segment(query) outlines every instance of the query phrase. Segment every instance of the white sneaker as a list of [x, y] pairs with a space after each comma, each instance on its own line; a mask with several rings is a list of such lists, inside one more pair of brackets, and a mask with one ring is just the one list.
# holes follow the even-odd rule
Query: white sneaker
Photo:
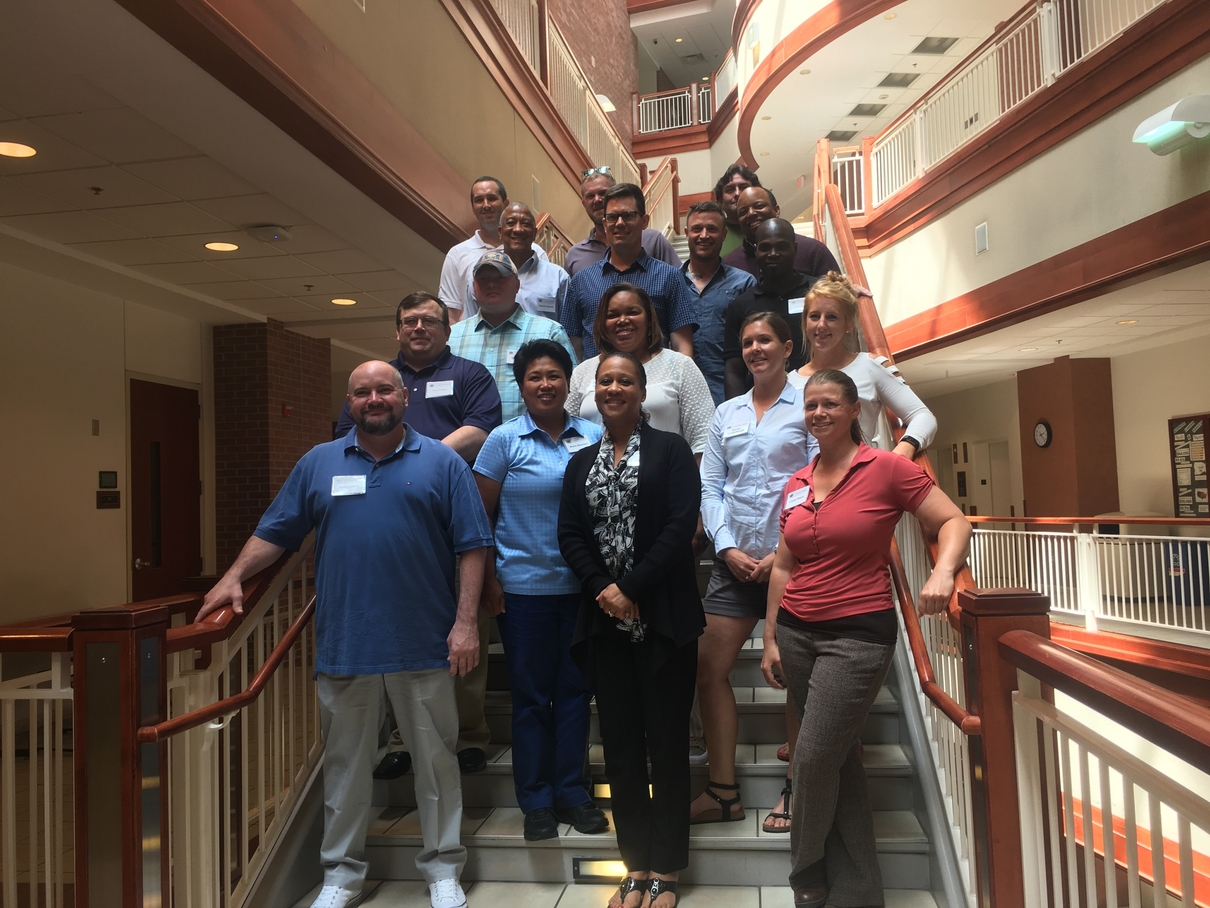
[[466, 908], [467, 902], [466, 897], [456, 877], [436, 881], [430, 885], [432, 908]]
[[312, 904], [310, 908], [352, 908], [361, 903], [364, 897], [364, 891], [355, 892], [336, 886], [324, 886]]

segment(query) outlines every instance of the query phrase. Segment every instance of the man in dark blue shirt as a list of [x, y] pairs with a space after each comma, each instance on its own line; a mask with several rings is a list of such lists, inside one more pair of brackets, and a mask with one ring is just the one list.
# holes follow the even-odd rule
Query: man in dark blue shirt
[[[396, 325], [400, 354], [392, 363], [403, 375], [409, 394], [408, 422], [419, 433], [441, 441], [459, 453], [468, 463], [472, 463], [490, 431], [501, 424], [501, 400], [492, 374], [482, 365], [453, 355], [447, 347], [451, 331], [447, 306], [430, 293], [416, 292], [403, 299], [397, 308]], [[354, 426], [347, 400], [336, 427], [336, 438], [344, 435]]]
[[[464, 908], [467, 902], [457, 879], [467, 857], [459, 838], [462, 810], [461, 781], [454, 746], [457, 735], [454, 677], [466, 674], [480, 659], [476, 625], [484, 566], [493, 535], [469, 466], [448, 447], [417, 432], [403, 423], [409, 395], [396, 368], [386, 362], [367, 362], [350, 376], [348, 400], [356, 429], [303, 455], [230, 569], [206, 597], [196, 621], [227, 604], [242, 612], [242, 582], [272, 564], [286, 550], [297, 551], [308, 534], [315, 530], [315, 618], [316, 680], [324, 740], [324, 835], [320, 853], [325, 884], [314, 906], [350, 908], [361, 900], [366, 871], [365, 841], [372, 812], [372, 771], [385, 694], [417, 760], [416, 788], [423, 843], [416, 864], [430, 886], [433, 908]], [[458, 555], [460, 588], [455, 592], [455, 564]]]

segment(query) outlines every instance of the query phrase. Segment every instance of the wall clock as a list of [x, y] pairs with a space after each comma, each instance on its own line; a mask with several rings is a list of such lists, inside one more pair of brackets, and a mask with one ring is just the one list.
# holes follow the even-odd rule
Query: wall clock
[[1052, 429], [1048, 422], [1044, 420], [1039, 420], [1036, 424], [1033, 430], [1033, 438], [1036, 445], [1040, 448], [1044, 448], [1048, 447], [1052, 440]]

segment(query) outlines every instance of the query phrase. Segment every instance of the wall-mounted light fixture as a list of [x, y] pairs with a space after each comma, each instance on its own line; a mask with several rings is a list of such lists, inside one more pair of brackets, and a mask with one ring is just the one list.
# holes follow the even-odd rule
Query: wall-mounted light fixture
[[1145, 120], [1138, 126], [1134, 134], [1133, 142], [1146, 145], [1156, 155], [1167, 155], [1196, 140], [1210, 135], [1210, 95], [1195, 95], [1184, 98]]

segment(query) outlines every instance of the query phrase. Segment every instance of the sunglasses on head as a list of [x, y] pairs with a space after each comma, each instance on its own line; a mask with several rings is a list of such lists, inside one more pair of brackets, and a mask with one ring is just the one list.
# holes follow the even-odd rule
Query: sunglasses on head
[[586, 180], [597, 175], [611, 176], [611, 167], [608, 165], [601, 166], [592, 168], [582, 171], [582, 180]]

